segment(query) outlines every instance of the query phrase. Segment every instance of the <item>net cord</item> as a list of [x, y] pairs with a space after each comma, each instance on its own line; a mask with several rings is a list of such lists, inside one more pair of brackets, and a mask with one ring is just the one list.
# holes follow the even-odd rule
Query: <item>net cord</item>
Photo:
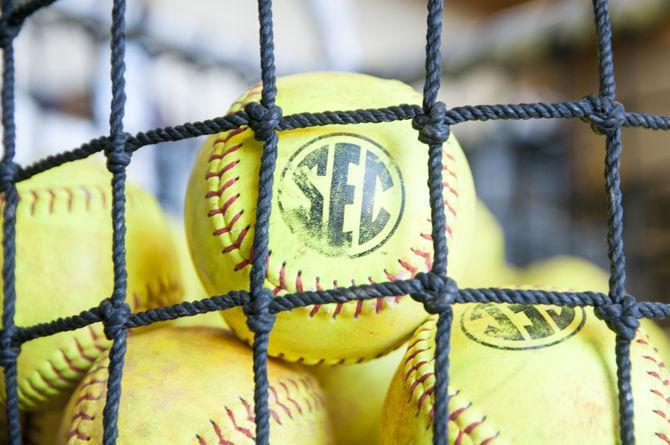
[[[615, 332], [620, 440], [623, 445], [635, 444], [630, 349], [640, 318], [663, 319], [670, 317], [670, 304], [638, 301], [625, 292], [626, 271], [623, 238], [623, 212], [620, 169], [622, 148], [621, 129], [625, 127], [670, 130], [670, 117], [628, 111], [617, 101], [612, 46], [612, 29], [607, 0], [593, 0], [598, 48], [599, 93], [577, 100], [553, 103], [481, 105], [447, 108], [438, 98], [441, 75], [441, 36], [444, 0], [427, 0], [426, 73], [422, 106], [402, 104], [385, 108], [284, 115], [274, 102], [277, 94], [271, 0], [258, 0], [261, 79], [263, 86], [261, 100], [247, 105], [243, 111], [213, 119], [154, 129], [132, 135], [124, 131], [123, 120], [125, 101], [125, 0], [114, 0], [112, 9], [111, 52], [112, 99], [110, 109], [110, 134], [24, 167], [14, 163], [16, 142], [14, 42], [25, 20], [56, 0], [29, 0], [16, 6], [13, 0], [3, 0], [0, 22], [0, 43], [3, 53], [1, 101], [4, 154], [0, 163], [0, 189], [3, 199], [2, 247], [3, 251], [3, 278], [2, 329], [0, 333], [0, 364], [4, 372], [9, 444], [21, 445], [21, 432], [17, 378], [17, 360], [22, 344], [36, 339], [102, 322], [106, 337], [111, 340], [108, 387], [103, 415], [104, 445], [116, 444], [127, 329], [152, 323], [242, 306], [254, 335], [254, 402], [257, 445], [269, 444], [271, 427], [268, 403], [267, 351], [269, 336], [277, 313], [316, 304], [338, 303], [407, 294], [423, 304], [428, 313], [438, 314], [436, 339], [434, 445], [448, 443], [448, 378], [450, 333], [454, 303], [512, 303], [594, 307], [596, 314]], [[470, 121], [549, 119], [580, 119], [590, 124], [595, 133], [605, 136], [605, 180], [608, 203], [608, 255], [610, 266], [609, 292], [562, 292], [497, 288], [460, 289], [447, 273], [447, 250], [441, 168], [442, 144], [448, 139], [451, 126]], [[264, 286], [270, 232], [269, 227], [273, 180], [277, 154], [278, 133], [286, 130], [334, 124], [378, 123], [411, 120], [420, 140], [428, 146], [428, 191], [430, 196], [434, 258], [432, 269], [410, 279], [341, 288], [298, 292], [276, 298]], [[264, 145], [259, 173], [260, 182], [249, 289], [134, 313], [125, 302], [127, 279], [125, 252], [125, 191], [126, 169], [135, 150], [162, 142], [177, 141], [249, 126]], [[45, 323], [25, 327], [15, 326], [16, 298], [16, 211], [19, 199], [16, 184], [55, 167], [99, 153], [104, 151], [111, 176], [112, 206], [114, 289], [98, 307]]]

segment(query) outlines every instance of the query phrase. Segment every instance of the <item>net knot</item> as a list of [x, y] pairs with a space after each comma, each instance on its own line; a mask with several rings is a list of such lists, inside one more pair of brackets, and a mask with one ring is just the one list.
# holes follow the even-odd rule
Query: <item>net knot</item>
[[19, 348], [14, 346], [5, 349], [3, 348], [0, 352], [0, 366], [4, 368], [11, 365], [13, 363], [15, 363], [17, 358], [19, 354]]
[[268, 334], [272, 329], [276, 318], [275, 314], [270, 312], [270, 305], [273, 298], [273, 295], [271, 291], [267, 289], [263, 289], [259, 292], [254, 294], [250, 303], [244, 307], [244, 311], [247, 316], [247, 325], [251, 331], [257, 334]]
[[4, 161], [0, 163], [0, 185], [5, 187], [15, 182], [18, 176], [19, 169], [19, 165], [12, 161]]
[[103, 301], [100, 307], [101, 315], [104, 327], [104, 334], [108, 340], [112, 340], [118, 336], [125, 327], [131, 314], [130, 306], [125, 302], [117, 306], [108, 298]]
[[591, 95], [584, 97], [593, 107], [593, 111], [590, 116], [585, 119], [590, 121], [593, 131], [601, 135], [611, 135], [625, 123], [626, 114], [624, 106], [620, 103], [608, 98]]
[[626, 296], [621, 303], [608, 304], [595, 307], [594, 311], [597, 317], [606, 322], [609, 328], [628, 340], [633, 340], [640, 325], [637, 303], [633, 297]]
[[12, 341], [14, 329], [11, 331], [7, 331], [3, 332], [0, 341], [0, 364], [3, 368], [8, 366], [15, 362], [19, 354], [20, 349], [16, 346], [14, 346]]
[[422, 142], [431, 146], [439, 145], [447, 141], [450, 135], [450, 129], [446, 122], [446, 105], [442, 102], [435, 102], [429, 109], [427, 113], [416, 115], [412, 121], [412, 125], [414, 129], [419, 131], [419, 140]]
[[106, 152], [107, 162], [107, 169], [114, 174], [122, 173], [130, 163], [131, 159], [131, 155], [124, 150], [109, 150]]
[[264, 141], [268, 139], [278, 126], [282, 117], [282, 112], [281, 108], [275, 105], [267, 108], [258, 102], [250, 102], [245, 107], [245, 111], [248, 117], [249, 125], [255, 134], [255, 140]]
[[18, 22], [11, 20], [11, 16], [0, 19], [0, 47], [5, 48], [9, 46], [14, 40], [18, 35], [22, 27], [23, 22], [16, 23]]
[[438, 314], [443, 312], [448, 309], [454, 302], [458, 294], [458, 284], [451, 278], [438, 275], [432, 272], [420, 272], [415, 277], [422, 285], [426, 291], [413, 295], [413, 298], [423, 304], [426, 311], [431, 314]]

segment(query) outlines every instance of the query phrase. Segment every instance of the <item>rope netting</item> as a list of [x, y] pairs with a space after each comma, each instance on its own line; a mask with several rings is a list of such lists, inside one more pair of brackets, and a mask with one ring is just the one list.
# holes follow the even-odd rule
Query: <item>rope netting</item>
[[[438, 98], [441, 75], [441, 33], [444, 8], [442, 0], [428, 0], [425, 78], [422, 106], [401, 105], [384, 108], [283, 115], [275, 104], [276, 84], [271, 0], [258, 0], [262, 89], [261, 101], [248, 104], [243, 111], [207, 120], [131, 134], [124, 132], [125, 80], [125, 0], [113, 0], [111, 36], [112, 94], [109, 135], [92, 140], [77, 148], [22, 167], [14, 162], [16, 149], [14, 41], [27, 18], [56, 0], [29, 0], [16, 5], [14, 0], [1, 0], [0, 41], [3, 52], [2, 93], [1, 97], [4, 156], [0, 165], [0, 186], [4, 196], [3, 223], [3, 307], [0, 337], [0, 364], [4, 369], [9, 442], [13, 445], [21, 444], [16, 362], [22, 345], [28, 341], [102, 322], [107, 338], [112, 341], [103, 424], [105, 445], [114, 445], [118, 435], [117, 425], [127, 330], [161, 321], [242, 306], [248, 317], [248, 325], [255, 335], [253, 344], [255, 391], [256, 444], [269, 444], [270, 418], [268, 403], [267, 350], [269, 335], [277, 313], [311, 305], [337, 303], [409, 294], [430, 313], [438, 315], [435, 366], [434, 444], [447, 444], [449, 346], [453, 305], [466, 302], [540, 304], [567, 306], [591, 306], [616, 334], [620, 441], [626, 445], [635, 444], [631, 379], [630, 345], [641, 318], [664, 319], [670, 316], [670, 305], [652, 302], [640, 302], [625, 293], [626, 272], [623, 239], [623, 213], [620, 177], [621, 127], [637, 127], [658, 130], [670, 130], [670, 117], [626, 111], [617, 101], [612, 49], [612, 30], [607, 0], [593, 0], [597, 35], [600, 93], [567, 102], [468, 106], [449, 109]], [[609, 292], [564, 292], [510, 289], [460, 289], [447, 274], [447, 248], [442, 191], [442, 144], [449, 138], [450, 126], [469, 121], [547, 119], [552, 118], [578, 118], [590, 124], [593, 130], [606, 138], [605, 174], [608, 205], [608, 254], [610, 266]], [[378, 123], [410, 119], [429, 152], [428, 183], [431, 209], [434, 258], [431, 272], [421, 273], [410, 279], [316, 291], [295, 292], [275, 299], [271, 291], [263, 287], [268, 254], [270, 210], [279, 131], [334, 124]], [[250, 289], [133, 313], [125, 302], [127, 283], [125, 248], [125, 174], [133, 153], [141, 147], [227, 131], [248, 125], [263, 143]], [[112, 176], [112, 207], [114, 284], [113, 293], [98, 306], [71, 316], [31, 326], [15, 326], [15, 275], [17, 183], [57, 166], [103, 151]]]

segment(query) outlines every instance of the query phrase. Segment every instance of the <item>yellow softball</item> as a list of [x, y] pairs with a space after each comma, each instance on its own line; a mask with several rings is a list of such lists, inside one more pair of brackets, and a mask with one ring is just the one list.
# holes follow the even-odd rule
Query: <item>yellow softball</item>
[[[609, 274], [598, 266], [582, 258], [569, 256], [558, 256], [533, 263], [520, 274], [522, 282], [530, 283], [534, 286], [543, 287], [549, 286], [557, 288], [568, 288], [580, 291], [593, 291], [607, 293], [609, 286]], [[670, 363], [670, 337], [654, 320], [646, 319], [640, 319], [641, 324], [658, 353], [665, 363]]]
[[[252, 359], [252, 351], [226, 331], [214, 328], [177, 327], [156, 330], [129, 338], [122, 383], [123, 390], [118, 421], [118, 445], [191, 444], [197, 445], [253, 444], [255, 434]], [[296, 368], [270, 360], [268, 364], [270, 423], [270, 442], [274, 444], [315, 445], [332, 443], [323, 393], [314, 377]], [[56, 444], [100, 445], [103, 437], [103, 408], [105, 402], [108, 358], [105, 354], [94, 366], [73, 394], [66, 408]]]
[[[618, 407], [615, 360], [615, 336], [590, 308], [496, 304], [467, 304], [456, 306], [453, 320], [449, 395], [449, 444], [456, 445], [517, 445], [618, 444]], [[395, 375], [386, 398], [382, 420], [381, 444], [432, 445], [434, 391], [435, 317], [431, 317], [417, 330]], [[632, 380], [635, 415], [636, 444], [659, 444], [670, 438], [670, 425], [667, 420], [670, 410], [666, 400], [668, 372], [641, 327], [631, 345]]]
[[[197, 300], [210, 296], [203, 287], [199, 277], [196, 272], [191, 258], [185, 235], [184, 227], [181, 222], [172, 221], [171, 225], [173, 232], [178, 260], [181, 271], [182, 282], [184, 289], [185, 300], [190, 301]], [[221, 328], [227, 328], [225, 321], [218, 312], [207, 312], [209, 313], [186, 317], [181, 317], [171, 321], [159, 322], [159, 327], [170, 326], [197, 326]]]
[[[17, 210], [16, 261], [16, 325], [28, 326], [75, 314], [98, 305], [101, 300], [110, 296], [113, 288], [112, 241], [110, 174], [102, 167], [90, 162], [75, 162], [54, 169], [18, 184], [19, 202]], [[127, 236], [128, 302], [135, 311], [160, 305], [173, 304], [181, 299], [182, 291], [169, 228], [157, 203], [151, 196], [136, 186], [127, 185]], [[68, 391], [74, 387], [99, 355], [108, 345], [101, 323], [84, 328], [30, 341], [23, 345], [18, 360], [18, 388], [21, 407], [26, 410], [44, 409], [64, 401]], [[4, 378], [0, 384], [4, 401]]]
[[335, 443], [347, 445], [362, 445], [377, 444], [379, 440], [380, 419], [385, 396], [395, 371], [404, 355], [404, 346], [385, 356], [362, 363], [343, 365], [323, 365], [306, 368], [315, 375], [324, 390], [335, 437]]
[[[333, 125], [280, 132], [270, 224], [270, 254], [265, 285], [279, 297], [288, 292], [323, 289], [407, 278], [430, 268], [432, 260], [431, 226], [427, 182], [427, 147], [419, 141], [409, 121], [358, 125]], [[213, 294], [248, 289], [262, 144], [247, 127], [210, 137], [199, 153], [193, 169], [186, 200], [186, 231], [195, 265], [207, 290]], [[370, 359], [397, 348], [427, 316], [422, 307], [405, 295], [374, 300], [306, 307], [279, 314], [270, 338], [269, 354], [306, 364], [325, 363], [350, 363]], [[310, 73], [279, 78], [277, 102], [285, 114], [382, 107], [406, 103], [419, 103], [421, 98], [412, 88], [400, 82], [351, 73]], [[449, 274], [458, 279], [464, 268], [475, 197], [470, 169], [454, 135], [444, 145], [443, 176], [449, 250]], [[229, 326], [248, 343], [252, 337], [241, 308], [223, 312]], [[237, 111], [246, 101], [257, 100], [261, 90], [257, 86], [243, 95], [230, 111]]]
[[499, 286], [503, 284], [517, 281], [517, 270], [506, 262], [504, 235], [503, 230], [493, 214], [481, 200], [477, 199], [475, 208], [474, 225], [471, 235], [470, 253], [465, 271], [462, 278], [458, 281], [458, 285], [463, 288], [470, 287], [482, 287]]

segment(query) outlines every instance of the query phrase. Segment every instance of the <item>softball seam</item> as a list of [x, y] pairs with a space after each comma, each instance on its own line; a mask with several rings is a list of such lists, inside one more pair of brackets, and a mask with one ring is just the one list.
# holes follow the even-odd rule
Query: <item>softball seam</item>
[[[269, 410], [271, 418], [278, 426], [282, 426], [283, 422], [292, 421], [299, 416], [303, 417], [314, 412], [317, 408], [325, 408], [325, 402], [315, 390], [313, 382], [306, 378], [280, 380], [274, 385], [269, 385]], [[212, 444], [223, 445], [236, 445], [236, 443], [226, 438], [221, 427], [223, 421], [230, 424], [234, 430], [246, 437], [251, 441], [254, 441], [255, 421], [254, 413], [252, 404], [240, 396], [239, 399], [246, 415], [239, 420], [232, 409], [228, 406], [224, 406], [226, 415], [221, 417], [222, 421], [217, 421], [210, 419], [211, 428], [210, 435], [212, 431], [216, 437], [217, 442], [209, 442], [203, 433], [195, 435], [199, 445], [208, 445]], [[300, 404], [296, 398], [301, 393], [303, 404]], [[241, 422], [247, 422], [244, 427]], [[290, 387], [296, 388], [291, 391]]]
[[[74, 335], [63, 341], [71, 341], [68, 347], [62, 347], [57, 350], [63, 360], [64, 366], [59, 365], [54, 357], [46, 358], [43, 365], [21, 380], [18, 389], [22, 406], [37, 406], [55, 396], [61, 391], [66, 390], [77, 384], [82, 376], [87, 372], [90, 365], [97, 360], [97, 356], [91, 356], [95, 351], [102, 352], [108, 348], [109, 343], [102, 332], [103, 328], [101, 323], [96, 323], [80, 329], [81, 332], [73, 331]], [[141, 298], [139, 294], [129, 289], [130, 296], [129, 303], [133, 312], [167, 304], [172, 299], [167, 297], [178, 294], [181, 288], [176, 281], [158, 279], [155, 286], [147, 283], [144, 290], [145, 298]], [[84, 329], [89, 333], [91, 344], [87, 346], [82, 345]]]
[[[43, 364], [20, 382], [18, 389], [22, 407], [36, 406], [56, 395], [60, 391], [67, 389], [76, 384], [87, 369], [82, 363], [92, 363], [96, 358], [89, 355], [92, 351], [83, 346], [79, 338], [75, 337], [69, 347], [60, 348], [58, 352], [66, 365], [60, 367], [54, 357], [47, 358]], [[82, 204], [86, 212], [94, 210], [93, 203], [99, 210], [106, 210], [111, 200], [111, 190], [101, 184], [88, 184], [79, 186], [22, 188], [18, 194], [19, 210], [24, 209], [32, 218], [45, 211], [50, 216], [60, 212], [71, 213], [76, 211], [75, 207]], [[158, 289], [155, 293], [150, 283], [146, 283], [147, 309], [151, 306], [169, 304], [167, 296], [174, 295], [180, 288], [178, 283], [170, 278], [164, 283], [160, 276], [157, 281]], [[88, 326], [92, 341], [89, 347], [101, 351], [107, 349], [101, 326]], [[128, 207], [138, 204], [142, 205], [143, 194], [135, 192], [132, 186], [126, 189]], [[129, 292], [132, 296], [130, 303], [134, 311], [140, 309], [140, 299], [136, 292]], [[4, 196], [0, 196], [0, 207], [4, 205]], [[29, 203], [29, 207], [21, 206], [21, 201]]]
[[[420, 354], [433, 350], [432, 340], [435, 322], [435, 317], [429, 319], [433, 329], [425, 324], [415, 332], [413, 341], [408, 345], [402, 367], [403, 371], [403, 385], [408, 389], [410, 396], [409, 404], [414, 397], [417, 401], [417, 417], [423, 409], [429, 408], [423, 404], [432, 397], [434, 392], [434, 357], [428, 360], [419, 357]], [[473, 436], [475, 430], [487, 420], [486, 415], [474, 421], [467, 421], [462, 425], [463, 416], [474, 405], [462, 395], [458, 389], [454, 393], [448, 394], [449, 406], [449, 421], [455, 424], [458, 428], [458, 432], [454, 440], [454, 445], [461, 445], [465, 436], [474, 444], [478, 438]], [[500, 433], [499, 429], [492, 435], [484, 437], [478, 444], [483, 445], [491, 445]], [[431, 426], [434, 416], [434, 408], [431, 402], [428, 414]], [[410, 365], [410, 369], [405, 369]]]
[[[418, 415], [426, 398], [432, 397], [434, 390], [433, 382], [425, 383], [434, 375], [433, 371], [420, 370], [425, 366], [433, 367], [434, 358], [430, 360], [417, 360], [418, 355], [434, 349], [431, 344], [433, 328], [424, 326], [415, 332], [415, 340], [408, 346], [403, 366], [404, 373], [403, 380], [410, 393], [410, 400], [417, 397], [417, 415]], [[652, 363], [652, 369], [647, 369], [644, 374], [650, 378], [655, 385], [661, 385], [662, 390], [658, 389], [653, 386], [649, 390], [655, 397], [659, 404], [652, 412], [656, 416], [660, 417], [665, 423], [670, 424], [670, 380], [667, 375], [667, 367], [658, 354], [658, 349], [650, 344], [649, 336], [645, 334], [645, 338], [639, 338], [635, 340], [636, 343], [647, 347], [649, 354], [641, 353], [642, 363]], [[453, 445], [460, 445], [464, 434], [474, 441], [469, 435], [472, 431], [485, 421], [487, 417], [482, 417], [481, 421], [468, 424], [465, 428], [460, 428]], [[469, 402], [457, 409], [450, 409], [449, 421], [454, 421], [465, 411], [472, 406], [472, 402]], [[658, 431], [653, 434], [666, 444], [670, 445], [670, 435]], [[499, 430], [496, 435], [485, 438], [479, 445], [489, 445], [500, 434]], [[458, 389], [454, 394], [448, 394], [450, 404], [459, 393]], [[431, 406], [428, 419], [433, 420], [433, 407]], [[410, 384], [410, 378], [413, 374], [422, 372], [413, 378]], [[415, 396], [415, 389], [420, 386], [419, 393]], [[405, 370], [410, 363], [411, 367]]]
[[[20, 189], [18, 193], [19, 209], [25, 209], [20, 204], [24, 201], [30, 203], [27, 212], [30, 216], [35, 216], [45, 208], [47, 214], [52, 215], [60, 211], [67, 213], [71, 213], [75, 211], [75, 203], [83, 201], [86, 212], [93, 210], [92, 204], [96, 195], [99, 199], [97, 203], [101, 210], [107, 210], [108, 206], [111, 201], [111, 190], [101, 184], [96, 185], [69, 186], [63, 187], [44, 187], [24, 188]], [[132, 186], [126, 189], [126, 198], [129, 206], [134, 205], [138, 199], [145, 198], [140, 194], [134, 191]], [[0, 206], [4, 206], [5, 200], [4, 196], [0, 196]], [[65, 205], [62, 209], [60, 205], [64, 201]]]
[[[638, 344], [645, 346], [649, 351], [648, 355], [641, 351], [642, 363], [650, 364], [652, 368], [644, 371], [644, 375], [648, 376], [653, 383], [649, 391], [654, 395], [654, 399], [658, 402], [657, 408], [652, 410], [653, 414], [661, 418], [666, 424], [670, 424], [670, 414], [668, 416], [670, 404], [670, 395], [667, 390], [670, 390], [670, 381], [668, 378], [666, 365], [659, 356], [657, 347], [651, 345], [649, 336], [645, 333], [645, 338], [639, 338], [634, 341]], [[670, 435], [656, 430], [653, 434], [665, 444], [670, 445]], [[659, 384], [661, 389], [656, 388]]]
[[[270, 414], [275, 423], [280, 426], [285, 422], [295, 420], [298, 416], [303, 417], [326, 405], [322, 395], [318, 393], [316, 385], [308, 378], [289, 378], [284, 380], [278, 380], [269, 386], [270, 401]], [[91, 370], [77, 391], [78, 397], [74, 403], [68, 430], [64, 432], [66, 443], [89, 442], [91, 438], [82, 427], [87, 422], [93, 422], [96, 418], [97, 403], [105, 397], [107, 380], [106, 375], [109, 358], [105, 359]], [[224, 406], [224, 413], [218, 421], [213, 418], [209, 420], [210, 425], [207, 432], [193, 435], [199, 445], [210, 445], [206, 436], [213, 433], [216, 437], [218, 445], [235, 445], [235, 443], [225, 438], [221, 426], [225, 423], [229, 423], [234, 430], [254, 441], [255, 422], [252, 404], [242, 396], [238, 396], [240, 403], [232, 408], [228, 405]], [[245, 416], [236, 416], [234, 409], [245, 412]]]

